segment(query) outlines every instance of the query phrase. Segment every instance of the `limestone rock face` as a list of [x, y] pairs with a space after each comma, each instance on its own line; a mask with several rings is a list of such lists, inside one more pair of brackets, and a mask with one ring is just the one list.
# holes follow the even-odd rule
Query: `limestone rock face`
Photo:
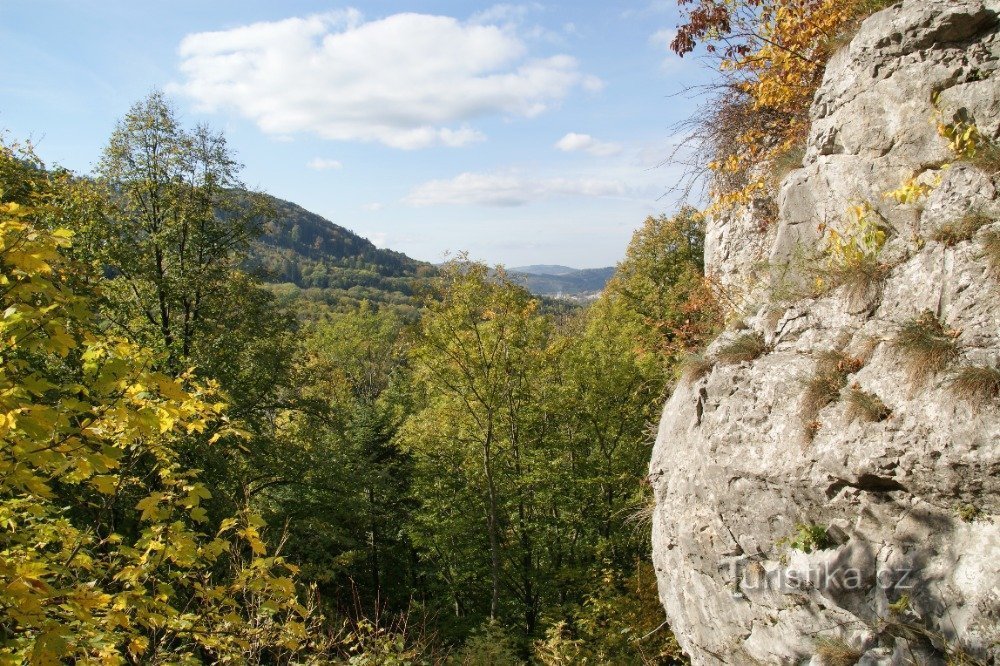
[[[770, 289], [749, 289], [755, 300], [741, 329], [727, 332], [707, 350], [712, 357], [738, 337], [757, 334], [766, 342], [766, 353], [751, 362], [719, 363], [706, 376], [681, 382], [665, 407], [650, 468], [657, 504], [653, 522], [653, 547], [661, 597], [674, 633], [696, 664], [823, 664], [820, 645], [831, 638], [862, 664], [942, 663], [963, 651], [985, 664], [1000, 661], [1000, 402], [994, 397], [981, 405], [957, 395], [952, 379], [963, 366], [1000, 367], [1000, 279], [984, 256], [987, 237], [1000, 232], [1000, 179], [980, 165], [960, 162], [939, 133], [937, 124], [974, 123], [983, 136], [1000, 141], [1000, 0], [906, 0], [867, 19], [851, 43], [832, 59], [812, 109], [813, 125], [803, 167], [785, 177], [779, 197], [779, 224], [761, 230], [751, 211], [709, 223], [706, 265], [728, 285], [757, 280], [762, 265], [769, 265]], [[821, 225], [841, 225], [849, 208], [863, 203], [886, 224], [889, 237], [879, 257], [890, 269], [876, 292], [858, 302], [841, 287], [817, 297], [780, 296], [777, 281], [812, 279], [798, 262], [823, 250]], [[902, 326], [928, 310], [937, 315], [957, 344], [958, 355], [946, 369], [922, 378], [912, 377], [894, 341]], [[816, 412], [808, 409], [806, 385], [826, 351], [851, 359], [842, 393]], [[878, 397], [889, 411], [888, 418], [868, 420], [851, 411], [846, 393], [852, 389]], [[906, 206], [885, 195], [912, 176], [931, 186], [925, 199]], [[941, 242], [938, 230], [974, 213], [985, 221], [971, 238]]]

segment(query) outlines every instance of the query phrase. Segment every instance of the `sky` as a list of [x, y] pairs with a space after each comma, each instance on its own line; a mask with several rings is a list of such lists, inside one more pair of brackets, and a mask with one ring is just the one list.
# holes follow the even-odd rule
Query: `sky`
[[622, 258], [630, 238], [646, 217], [676, 210], [676, 197], [667, 193], [682, 174], [679, 166], [664, 163], [680, 136], [675, 124], [694, 114], [697, 103], [681, 92], [706, 80], [707, 70], [696, 58], [680, 59], [667, 48], [679, 20], [675, 0], [496, 3], [443, 1], [312, 2], [291, 0], [0, 0], [0, 126], [9, 141], [31, 141], [44, 162], [89, 174], [118, 120], [153, 89], [165, 90], [186, 126], [203, 122], [223, 132], [242, 164], [246, 184], [300, 205], [385, 246], [425, 261], [441, 262], [446, 253], [469, 251], [471, 258], [514, 266], [541, 263], [583, 268], [613, 265]]

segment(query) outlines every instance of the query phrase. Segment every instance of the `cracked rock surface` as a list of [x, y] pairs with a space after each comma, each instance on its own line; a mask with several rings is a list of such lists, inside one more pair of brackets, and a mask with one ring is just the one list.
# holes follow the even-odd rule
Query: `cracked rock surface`
[[[1000, 179], [977, 165], [958, 162], [938, 132], [937, 123], [973, 122], [985, 137], [1000, 139], [1000, 0], [907, 0], [868, 18], [852, 42], [832, 59], [812, 109], [813, 125], [803, 166], [783, 179], [777, 224], [763, 231], [750, 211], [709, 222], [706, 267], [730, 287], [758, 280], [812, 280], [795, 262], [822, 249], [820, 226], [841, 224], [849, 207], [866, 202], [890, 231], [880, 258], [891, 268], [876, 293], [859, 304], [840, 288], [819, 297], [776, 299], [774, 286], [747, 290], [756, 300], [742, 330], [725, 332], [708, 350], [709, 357], [739, 336], [757, 334], [764, 337], [767, 352], [752, 362], [717, 364], [706, 376], [679, 384], [664, 409], [650, 468], [657, 504], [653, 522], [653, 551], [661, 598], [676, 636], [696, 664], [822, 664], [817, 639], [834, 639], [852, 648], [861, 664], [945, 663], [960, 650], [985, 664], [1000, 661], [1000, 405], [995, 398], [980, 404], [958, 397], [951, 380], [962, 366], [1000, 367], [1000, 275], [991, 272], [984, 256], [985, 238], [1000, 231]], [[901, 326], [929, 309], [957, 342], [958, 356], [946, 369], [921, 379], [912, 378], [893, 341]], [[807, 408], [805, 384], [815, 373], [824, 351], [860, 361], [847, 369], [845, 387], [879, 397], [889, 414], [880, 420], [857, 418], [842, 395], [812, 414]], [[987, 220], [970, 239], [946, 243], [935, 240], [938, 229], [972, 212]], [[902, 205], [885, 195], [913, 175], [935, 185], [921, 205]], [[823, 527], [820, 537], [803, 543], [801, 527]], [[759, 277], [763, 263], [770, 264], [769, 277]]]

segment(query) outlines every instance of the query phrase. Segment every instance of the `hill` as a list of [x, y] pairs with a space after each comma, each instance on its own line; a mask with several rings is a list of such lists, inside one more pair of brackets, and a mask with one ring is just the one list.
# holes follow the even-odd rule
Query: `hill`
[[[252, 249], [249, 267], [263, 278], [280, 297], [308, 300], [336, 308], [352, 306], [362, 299], [410, 308], [415, 305], [414, 297], [421, 283], [434, 274], [436, 267], [395, 251], [376, 247], [371, 241], [291, 202], [268, 195], [268, 200], [275, 214]], [[511, 269], [509, 273], [515, 281], [538, 296], [568, 298], [572, 300], [585, 299], [599, 293], [613, 274], [615, 268], [581, 269], [556, 265], [532, 265]]]
[[571, 274], [576, 272], [580, 269], [559, 265], [550, 265], [543, 264], [509, 268], [509, 272], [537, 275], [559, 276]]
[[268, 196], [269, 202], [275, 213], [273, 219], [267, 223], [259, 240], [251, 249], [249, 268], [261, 276], [280, 297], [288, 299], [298, 298], [335, 308], [348, 307], [365, 300], [411, 308], [419, 285], [435, 272], [433, 265], [413, 259], [402, 253], [377, 247], [369, 240], [291, 202]]
[[[614, 267], [587, 269], [576, 269], [554, 266], [530, 266], [510, 269], [509, 273], [513, 280], [519, 283], [536, 295], [578, 299], [596, 296], [603, 290], [615, 271]], [[564, 268], [568, 271], [561, 273], [552, 271]], [[536, 269], [533, 273], [530, 269]]]

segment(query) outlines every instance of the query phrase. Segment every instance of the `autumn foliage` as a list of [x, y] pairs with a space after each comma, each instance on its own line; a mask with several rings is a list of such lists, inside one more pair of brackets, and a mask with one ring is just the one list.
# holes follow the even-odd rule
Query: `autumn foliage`
[[157, 358], [124, 339], [107, 335], [93, 316], [92, 296], [81, 288], [87, 281], [87, 269], [67, 256], [73, 233], [50, 223], [74, 212], [66, 193], [6, 148], [0, 154], [6, 183], [23, 185], [0, 193], [0, 587], [0, 663], [187, 663], [203, 661], [245, 663], [259, 659], [286, 660], [303, 648], [308, 612], [297, 600], [293, 567], [267, 551], [262, 535], [263, 521], [249, 512], [212, 522], [203, 505], [212, 495], [197, 473], [183, 463], [183, 448], [195, 438], [211, 444], [239, 434], [226, 418], [226, 405], [212, 381], [198, 382], [189, 374], [172, 377], [156, 372]]
[[710, 100], [702, 137], [707, 141], [708, 165], [713, 175], [712, 199], [716, 210], [743, 204], [765, 195], [768, 187], [766, 167], [803, 145], [809, 128], [809, 110], [829, 60], [860, 20], [888, 3], [883, 0], [677, 0], [686, 10], [686, 23], [680, 27], [670, 47], [681, 56], [690, 53], [702, 43], [721, 74], [718, 96]]

